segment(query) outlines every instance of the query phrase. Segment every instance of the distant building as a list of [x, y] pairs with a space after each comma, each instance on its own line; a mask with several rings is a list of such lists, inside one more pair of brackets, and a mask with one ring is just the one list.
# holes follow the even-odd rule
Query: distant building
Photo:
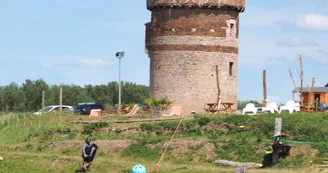
[[[323, 104], [327, 105], [328, 103], [328, 84], [326, 84], [325, 87], [314, 87], [313, 92], [313, 98], [311, 99], [316, 100], [318, 98]], [[310, 87], [303, 87], [302, 93], [303, 91], [302, 97], [303, 95], [303, 102], [306, 106], [309, 101], [309, 95]], [[297, 87], [297, 91], [295, 88], [292, 92], [293, 94], [293, 99], [296, 92], [297, 93], [298, 90], [299, 92], [301, 87]]]

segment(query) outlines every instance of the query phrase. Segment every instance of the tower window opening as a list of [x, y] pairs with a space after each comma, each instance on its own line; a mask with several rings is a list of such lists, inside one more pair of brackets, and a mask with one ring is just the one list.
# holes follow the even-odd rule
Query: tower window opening
[[236, 29], [237, 31], [236, 26], [236, 21], [233, 19], [231, 19], [227, 21], [228, 26], [227, 33], [227, 37], [234, 38], [236, 38]]
[[230, 62], [229, 65], [229, 76], [232, 76], [233, 62]]
[[234, 24], [232, 23], [230, 23], [230, 37], [234, 37], [235, 33], [234, 35], [234, 30], [233, 27], [234, 29]]

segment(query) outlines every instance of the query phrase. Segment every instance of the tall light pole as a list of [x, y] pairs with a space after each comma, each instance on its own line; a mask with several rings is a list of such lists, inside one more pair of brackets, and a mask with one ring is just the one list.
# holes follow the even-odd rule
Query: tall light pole
[[122, 52], [117, 52], [116, 55], [117, 58], [119, 58], [119, 103], [118, 116], [121, 116], [121, 58], [125, 57], [124, 56], [124, 51], [120, 51]]

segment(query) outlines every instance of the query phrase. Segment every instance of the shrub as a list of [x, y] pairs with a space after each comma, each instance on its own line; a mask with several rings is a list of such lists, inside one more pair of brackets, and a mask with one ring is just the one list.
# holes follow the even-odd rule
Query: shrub
[[211, 119], [207, 117], [199, 117], [201, 118], [196, 118], [195, 121], [196, 122], [201, 126], [205, 126], [206, 125], [210, 122], [211, 122]]
[[110, 126], [109, 125], [109, 123], [107, 122], [99, 122], [101, 123], [90, 124], [83, 126], [83, 134], [89, 134], [93, 132], [94, 131], [96, 131], [102, 128]]
[[143, 142], [139, 142], [139, 143], [132, 144], [130, 145], [121, 152], [121, 156], [125, 157], [142, 158], [149, 160], [153, 160], [159, 158], [160, 154], [157, 150], [154, 150], [149, 147]]
[[155, 130], [155, 126], [153, 124], [149, 123], [143, 123], [141, 124], [140, 125], [140, 129], [143, 131], [154, 131]]

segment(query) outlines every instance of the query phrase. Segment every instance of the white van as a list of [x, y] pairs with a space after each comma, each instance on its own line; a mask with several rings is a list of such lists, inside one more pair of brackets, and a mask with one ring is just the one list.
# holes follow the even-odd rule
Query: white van
[[[60, 105], [54, 105], [50, 106], [44, 107], [44, 112], [56, 112], [60, 110]], [[71, 112], [73, 111], [73, 107], [72, 106], [62, 105], [62, 111], [65, 112]], [[40, 111], [33, 113], [37, 115], [42, 113], [42, 109], [38, 110]]]

